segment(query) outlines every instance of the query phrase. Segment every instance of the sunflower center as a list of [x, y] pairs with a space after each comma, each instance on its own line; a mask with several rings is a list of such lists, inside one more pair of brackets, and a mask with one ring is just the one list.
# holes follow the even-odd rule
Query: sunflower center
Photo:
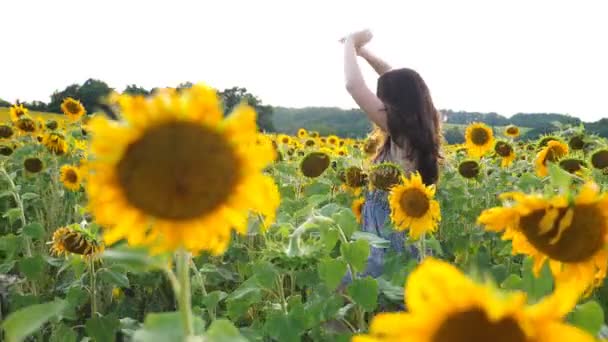
[[425, 215], [430, 208], [430, 204], [428, 199], [425, 193], [420, 190], [416, 188], [411, 188], [404, 191], [401, 197], [400, 202], [401, 207], [404, 212], [409, 216], [415, 218], [419, 218]]
[[240, 162], [233, 149], [221, 134], [203, 126], [180, 122], [172, 122], [149, 129], [141, 138], [130, 145], [117, 166], [118, 181], [130, 204], [151, 216], [171, 220], [189, 220], [212, 212], [226, 201], [238, 183], [240, 176]]
[[585, 143], [582, 137], [578, 136], [575, 136], [570, 139], [569, 144], [570, 148], [574, 150], [580, 150], [584, 148]]
[[66, 110], [71, 114], [78, 114], [81, 110], [81, 106], [76, 102], [72, 101], [68, 101], [65, 105]]
[[41, 160], [37, 158], [29, 158], [24, 161], [24, 168], [28, 171], [34, 173], [40, 172], [43, 168], [43, 164]]
[[495, 152], [502, 157], [507, 157], [513, 152], [513, 148], [508, 144], [504, 142], [498, 142], [495, 147]]
[[0, 155], [9, 156], [13, 153], [13, 149], [8, 146], [2, 145], [0, 145]]
[[78, 182], [78, 176], [76, 172], [72, 169], [67, 169], [65, 172], [65, 180], [69, 183], [70, 183], [74, 184]]
[[305, 156], [302, 161], [300, 167], [302, 173], [307, 177], [311, 178], [315, 178], [319, 176], [328, 168], [330, 164], [330, 160], [328, 155], [324, 153], [320, 152], [313, 152]]
[[525, 342], [526, 338], [525, 334], [519, 325], [514, 319], [507, 317], [495, 322], [490, 321], [484, 311], [480, 309], [474, 308], [469, 310], [451, 315], [443, 322], [432, 338], [432, 342], [485, 342], [489, 341], [498, 342]]
[[571, 223], [561, 228], [560, 224], [567, 214], [567, 208], [558, 209], [558, 214], [549, 231], [542, 233], [540, 226], [541, 221], [547, 212], [543, 209], [533, 211], [529, 215], [521, 217], [520, 224], [522, 232], [534, 247], [552, 259], [562, 262], [574, 263], [586, 261], [602, 248], [604, 244], [604, 236], [607, 229], [604, 216], [599, 208], [595, 204], [577, 205], [573, 207], [573, 214]]
[[471, 160], [467, 161], [461, 162], [458, 168], [460, 175], [466, 178], [471, 178], [476, 177], [479, 173], [479, 165], [476, 161]]
[[513, 134], [511, 135], [517, 134], [519, 133], [519, 129], [516, 127], [510, 126], [512, 127], [508, 127], [506, 131], [507, 131], [508, 134]]
[[476, 145], [482, 145], [486, 144], [489, 140], [489, 135], [485, 128], [475, 128], [472, 130], [471, 137], [471, 141]]
[[11, 127], [7, 125], [0, 125], [0, 138], [9, 138], [13, 135], [13, 131]]
[[22, 130], [26, 132], [34, 132], [36, 128], [35, 122], [32, 120], [28, 118], [22, 118], [17, 122], [17, 126]]
[[591, 162], [594, 167], [598, 169], [603, 169], [607, 167], [608, 167], [608, 150], [601, 150], [596, 152], [592, 155]]

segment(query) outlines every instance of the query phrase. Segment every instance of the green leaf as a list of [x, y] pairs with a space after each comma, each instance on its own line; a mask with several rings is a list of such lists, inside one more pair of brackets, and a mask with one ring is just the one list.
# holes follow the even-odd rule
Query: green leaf
[[349, 285], [347, 289], [348, 293], [355, 302], [363, 308], [367, 312], [371, 312], [375, 310], [377, 306], [378, 292], [378, 284], [376, 280], [369, 276], [362, 279], [355, 279], [352, 284]]
[[39, 198], [39, 196], [38, 194], [29, 192], [30, 193], [25, 193], [21, 195], [21, 199], [25, 201], [25, 200], [29, 200]]
[[26, 235], [31, 237], [32, 239], [39, 240], [44, 238], [46, 234], [46, 232], [44, 228], [40, 223], [36, 222], [26, 225], [23, 229], [23, 233]]
[[329, 193], [331, 189], [330, 185], [322, 183], [317, 181], [306, 187], [304, 191], [304, 195], [308, 197], [314, 195], [325, 195], [329, 194]]
[[21, 217], [21, 209], [17, 208], [11, 208], [4, 213], [3, 218], [8, 218], [9, 222], [11, 225]]
[[582, 304], [576, 306], [574, 310], [569, 316], [569, 321], [574, 325], [586, 331], [595, 336], [599, 333], [604, 321], [604, 314], [603, 310], [601, 306], [597, 301], [592, 300]]
[[20, 251], [22, 246], [23, 238], [19, 236], [12, 234], [8, 234], [0, 237], [0, 251], [5, 251], [7, 255], [7, 258], [10, 258]]
[[253, 265], [253, 272], [258, 284], [262, 287], [266, 289], [275, 289], [279, 273], [274, 266], [274, 265], [268, 262], [259, 262]]
[[388, 248], [390, 245], [390, 241], [380, 237], [378, 235], [366, 232], [359, 231], [355, 231], [357, 232], [354, 232], [351, 238], [354, 240], [358, 240], [363, 239], [368, 241], [370, 245], [376, 248]]
[[404, 289], [400, 286], [396, 286], [382, 278], [376, 278], [380, 292], [384, 294], [387, 298], [395, 302], [399, 302], [399, 303], [403, 302], [404, 298]]
[[99, 342], [111, 342], [115, 341], [115, 336], [120, 326], [120, 323], [115, 314], [113, 313], [103, 317], [94, 317], [86, 321], [85, 328], [88, 336], [93, 338], [94, 341]]
[[281, 311], [274, 311], [269, 314], [266, 321], [264, 325], [264, 330], [268, 336], [277, 341], [293, 342], [297, 342], [301, 341], [300, 336], [298, 329], [294, 325], [294, 321], [283, 312]]
[[215, 291], [208, 293], [202, 300], [203, 303], [208, 310], [211, 310], [217, 307], [218, 303], [223, 300], [227, 297], [227, 293], [226, 293], [222, 291]]
[[128, 277], [124, 274], [116, 271], [117, 270], [107, 268], [103, 268], [98, 270], [97, 275], [100, 279], [110, 284], [116, 285], [120, 287], [129, 287], [129, 281]]
[[530, 257], [524, 258], [523, 267], [523, 275], [522, 279], [523, 290], [526, 291], [533, 302], [551, 293], [553, 289], [553, 278], [548, 263], [544, 264], [538, 277], [535, 276], [533, 272], [533, 261]]
[[501, 283], [500, 287], [504, 289], [511, 290], [522, 290], [523, 286], [523, 282], [521, 278], [518, 276], [514, 274], [509, 274], [505, 280]]
[[359, 224], [356, 219], [355, 215], [353, 214], [351, 210], [347, 209], [342, 209], [340, 212], [334, 213], [331, 217], [342, 230], [347, 239], [350, 239], [354, 232], [359, 231]]
[[50, 338], [50, 342], [76, 342], [77, 338], [77, 336], [75, 332], [69, 327], [64, 324], [59, 324], [54, 328]]
[[507, 269], [505, 265], [499, 264], [500, 265], [495, 265], [491, 267], [490, 271], [496, 283], [502, 283], [507, 277]]
[[15, 262], [16, 261], [12, 260], [4, 263], [0, 264], [0, 274], [6, 274], [10, 272], [13, 268], [15, 264]]
[[333, 291], [339, 285], [347, 270], [347, 265], [344, 261], [330, 258], [325, 258], [320, 261], [318, 267], [319, 276], [328, 288]]
[[365, 270], [370, 251], [369, 241], [361, 239], [351, 243], [343, 244], [340, 247], [341, 253], [347, 262], [347, 263], [351, 264], [355, 271], [361, 272]]
[[553, 185], [567, 192], [572, 182], [572, 175], [557, 165], [559, 164], [552, 163], [548, 163], [548, 167], [549, 175]]
[[67, 303], [72, 307], [77, 308], [87, 303], [88, 299], [88, 292], [84, 289], [81, 287], [77, 286], [73, 286], [67, 291], [66, 298]]
[[23, 341], [25, 338], [38, 330], [49, 320], [60, 314], [64, 310], [66, 303], [62, 300], [56, 300], [56, 301], [40, 304], [32, 305], [19, 310], [8, 315], [1, 325], [5, 332], [7, 341], [12, 342]]
[[331, 252], [334, 248], [339, 239], [339, 232], [334, 228], [328, 228], [326, 229], [322, 229], [320, 238], [324, 248], [325, 252], [327, 253]]
[[[143, 328], [136, 331], [133, 335], [133, 342], [153, 342], [176, 341], [183, 341], [183, 327], [180, 314], [179, 312], [168, 312], [164, 313], [148, 313], [145, 319]], [[198, 317], [194, 317], [194, 333], [198, 335], [202, 334], [204, 330], [204, 322]]]
[[102, 256], [105, 260], [111, 261], [116, 264], [122, 266], [132, 272], [143, 272], [156, 269], [160, 269], [166, 265], [168, 261], [168, 257], [162, 255], [154, 257], [149, 256], [148, 251], [142, 248], [136, 249], [128, 247], [119, 247], [105, 250]]
[[206, 338], [205, 341], [214, 342], [247, 342], [247, 339], [245, 339], [231, 321], [224, 319], [218, 319], [211, 323], [205, 335]]
[[260, 289], [255, 275], [244, 282], [232, 293], [228, 297], [226, 302], [227, 306], [228, 316], [233, 319], [239, 318], [247, 312], [251, 306], [262, 301], [261, 289]]
[[31, 257], [25, 258], [19, 261], [18, 266], [19, 264], [19, 269], [28, 279], [33, 281], [40, 280], [44, 276], [45, 262], [43, 257], [39, 255], [36, 255]]

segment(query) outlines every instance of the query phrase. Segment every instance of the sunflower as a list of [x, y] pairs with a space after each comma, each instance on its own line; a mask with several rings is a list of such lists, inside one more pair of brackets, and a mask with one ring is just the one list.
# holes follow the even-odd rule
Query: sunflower
[[297, 132], [297, 136], [301, 139], [308, 137], [308, 132], [303, 128], [299, 128]]
[[63, 134], [56, 132], [47, 133], [43, 138], [42, 144], [47, 147], [49, 151], [57, 155], [64, 155], [67, 151], [68, 147], [67, 143]]
[[395, 342], [399, 341], [418, 342], [559, 342], [594, 342], [594, 337], [579, 329], [564, 323], [564, 316], [575, 306], [577, 298], [566, 291], [561, 291], [544, 298], [535, 305], [527, 305], [525, 293], [520, 291], [509, 293], [500, 292], [492, 283], [480, 284], [468, 278], [454, 266], [448, 263], [429, 257], [424, 260], [408, 277], [405, 290], [405, 302], [408, 308], [408, 312], [384, 313], [378, 314], [372, 319], [369, 335], [358, 335], [353, 338], [353, 342]]
[[514, 125], [510, 125], [506, 127], [504, 132], [506, 136], [513, 138], [515, 138], [519, 136], [520, 134], [520, 128]]
[[10, 126], [6, 124], [0, 124], [0, 139], [8, 139], [12, 137], [14, 133], [13, 128]]
[[73, 254], [80, 255], [84, 257], [94, 257], [104, 250], [103, 246], [92, 237], [80, 230], [73, 227], [63, 227], [58, 229], [53, 233], [51, 251], [52, 254], [57, 256]]
[[66, 97], [63, 101], [61, 105], [61, 109], [64, 114], [72, 121], [76, 121], [86, 114], [86, 111], [83, 105], [77, 100], [70, 97]]
[[344, 175], [344, 183], [351, 188], [357, 188], [361, 187], [366, 184], [367, 176], [362, 169], [356, 166], [350, 166], [345, 170]]
[[54, 130], [58, 128], [58, 124], [56, 120], [49, 120], [45, 123], [45, 127], [50, 130]]
[[314, 147], [316, 144], [316, 140], [313, 138], [309, 138], [305, 140], [304, 145], [304, 146], [309, 147]]
[[284, 145], [288, 145], [290, 144], [292, 140], [291, 140], [290, 136], [284, 134], [280, 134], [278, 137], [277, 141]]
[[598, 187], [595, 183], [589, 182], [582, 186], [578, 195], [570, 201], [568, 196], [562, 194], [547, 198], [540, 195], [528, 195], [517, 192], [506, 193], [500, 196], [503, 201], [509, 200], [508, 206], [487, 209], [479, 216], [478, 222], [486, 226], [487, 231], [504, 231], [503, 238], [512, 240], [513, 252], [530, 255], [534, 260], [534, 271], [537, 275], [547, 260], [557, 281], [575, 281], [582, 286], [600, 283], [605, 277], [608, 264], [608, 196], [599, 193]]
[[569, 159], [564, 159], [560, 161], [559, 166], [563, 169], [570, 173], [575, 174], [588, 166], [586, 164], [583, 160], [578, 159], [568, 158]]
[[508, 143], [504, 141], [497, 141], [494, 147], [494, 149], [495, 153], [501, 157], [502, 157], [501, 165], [503, 168], [508, 166], [512, 163], [515, 158], [514, 148]]
[[263, 170], [275, 160], [276, 153], [270, 144], [255, 144], [258, 137], [255, 109], [245, 104], [238, 105], [230, 115], [224, 116], [217, 92], [206, 85], [196, 85], [178, 92], [161, 92], [149, 97], [121, 95], [119, 103], [125, 122], [113, 122], [103, 118], [95, 118], [89, 125], [94, 139], [90, 142], [91, 163], [87, 188], [90, 208], [98, 223], [106, 228], [104, 239], [110, 244], [125, 238], [130, 245], [150, 246], [153, 253], [177, 250], [183, 248], [195, 254], [205, 250], [217, 255], [222, 254], [228, 246], [233, 229], [242, 234], [246, 233], [249, 214], [254, 212], [273, 218], [279, 203], [278, 189], [270, 177], [263, 174]]
[[319, 138], [320, 134], [319, 136], [319, 132], [315, 131], [309, 131], [308, 134], [310, 137], [315, 138]]
[[473, 160], [466, 160], [461, 162], [458, 166], [458, 171], [461, 176], [465, 178], [474, 178], [478, 176], [480, 172], [480, 165], [477, 161]]
[[361, 224], [362, 220], [362, 212], [365, 201], [365, 199], [363, 198], [358, 198], [353, 201], [352, 206], [351, 208], [356, 217], [358, 223]]
[[547, 144], [552, 141], [556, 141], [561, 142], [561, 141], [562, 140], [555, 136], [547, 135], [549, 136], [545, 136], [541, 137], [536, 145], [539, 148], [543, 148], [549, 145]]
[[535, 162], [537, 176], [544, 177], [548, 175], [547, 162], [557, 162], [568, 153], [568, 145], [556, 140], [552, 140], [548, 142], [546, 147], [545, 147], [537, 154]]
[[435, 231], [441, 218], [439, 203], [433, 199], [435, 193], [435, 189], [434, 185], [426, 186], [422, 183], [422, 179], [419, 173], [414, 173], [410, 179], [402, 177], [403, 185], [397, 185], [392, 188], [388, 199], [391, 211], [391, 219], [395, 224], [397, 230], [402, 231], [406, 229], [410, 229], [410, 236], [414, 239], [418, 239], [423, 233]]
[[591, 163], [594, 168], [602, 170], [607, 168], [608, 166], [608, 149], [601, 149], [594, 152], [593, 153], [591, 157]]
[[569, 139], [568, 144], [571, 150], [582, 150], [585, 146], [585, 144], [584, 137], [580, 135], [577, 135], [573, 136]]
[[6, 156], [10, 156], [13, 152], [15, 150], [11, 147], [6, 145], [0, 145], [0, 155]]
[[20, 117], [15, 121], [15, 126], [22, 132], [28, 134], [35, 134], [37, 130], [36, 122], [30, 117], [28, 115], [24, 115]]
[[11, 121], [15, 122], [24, 116], [27, 116], [29, 110], [22, 105], [24, 104], [18, 104], [20, 105], [15, 105], [11, 106], [9, 110], [10, 114]]
[[473, 123], [467, 127], [465, 133], [466, 147], [469, 155], [473, 157], [480, 157], [482, 156], [493, 147], [494, 138], [492, 129], [486, 125], [482, 123]]
[[43, 170], [44, 166], [42, 160], [36, 157], [29, 157], [24, 160], [23, 165], [25, 170], [31, 173], [37, 173]]
[[72, 191], [78, 191], [81, 185], [82, 177], [80, 170], [76, 167], [71, 165], [63, 165], [60, 169], [60, 180], [64, 185], [68, 189]]
[[372, 187], [378, 189], [385, 191], [389, 191], [395, 186], [399, 184], [402, 180], [402, 173], [400, 168], [395, 164], [389, 162], [386, 162], [375, 165], [370, 172], [370, 179]]
[[335, 154], [339, 156], [343, 157], [348, 155], [348, 151], [344, 148], [338, 148], [335, 150]]
[[318, 177], [329, 167], [330, 163], [330, 159], [328, 154], [324, 152], [318, 151], [320, 152], [312, 152], [308, 154], [304, 157], [300, 163], [300, 169], [303, 175], [309, 178], [314, 178]]
[[331, 135], [327, 137], [327, 143], [333, 146], [337, 146], [339, 142], [340, 139], [336, 136], [335, 135]]

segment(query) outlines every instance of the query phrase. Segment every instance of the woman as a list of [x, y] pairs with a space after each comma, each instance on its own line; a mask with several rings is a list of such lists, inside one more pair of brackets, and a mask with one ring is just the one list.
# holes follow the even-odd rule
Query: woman
[[[372, 35], [369, 29], [351, 34], [343, 40], [344, 46], [344, 71], [346, 88], [355, 101], [377, 128], [377, 132], [385, 142], [379, 147], [373, 163], [390, 162], [401, 166], [406, 175], [418, 171], [426, 185], [435, 184], [438, 179], [438, 168], [440, 137], [440, 122], [439, 113], [435, 108], [428, 87], [418, 73], [410, 68], [394, 69], [363, 46], [372, 39]], [[375, 234], [390, 241], [390, 248], [399, 253], [404, 253], [405, 234], [392, 231], [387, 233], [384, 227], [390, 213], [387, 191], [374, 190], [367, 193], [362, 213], [362, 231]], [[379, 277], [383, 271], [384, 256], [388, 249], [372, 248], [364, 276]], [[363, 57], [375, 70], [379, 75], [376, 93], [372, 92], [365, 82], [358, 64], [357, 55]], [[414, 248], [411, 252], [417, 257], [417, 252]], [[349, 281], [349, 274], [344, 281]]]

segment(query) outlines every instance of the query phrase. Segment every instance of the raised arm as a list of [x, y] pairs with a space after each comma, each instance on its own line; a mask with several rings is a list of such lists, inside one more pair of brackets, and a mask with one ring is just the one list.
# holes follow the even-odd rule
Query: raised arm
[[386, 113], [382, 101], [370, 89], [366, 84], [360, 69], [357, 59], [357, 46], [360, 46], [362, 41], [371, 39], [371, 32], [369, 39], [364, 36], [364, 31], [349, 35], [344, 42], [344, 71], [346, 88], [352, 97], [362, 110], [368, 115], [369, 119], [385, 131], [387, 131]]
[[387, 62], [383, 60], [372, 52], [364, 46], [360, 46], [358, 50], [358, 54], [366, 60], [379, 75], [381, 75], [391, 70], [392, 68]]

